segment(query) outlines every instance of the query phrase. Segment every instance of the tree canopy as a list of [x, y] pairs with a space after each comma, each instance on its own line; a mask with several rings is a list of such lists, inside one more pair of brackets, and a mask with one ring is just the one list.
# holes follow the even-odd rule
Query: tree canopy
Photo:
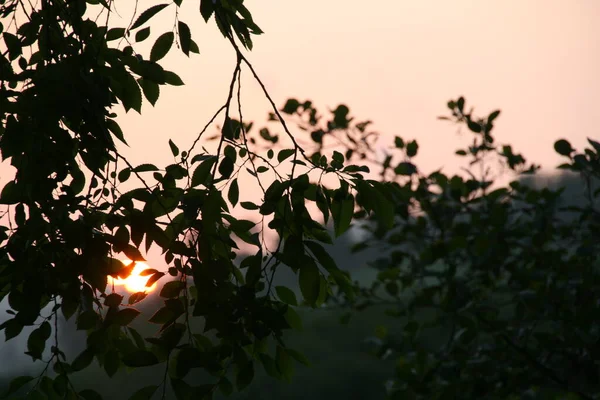
[[[1, 156], [16, 169], [15, 177], [1, 189], [0, 262], [0, 300], [8, 298], [10, 317], [0, 325], [7, 341], [20, 335], [25, 327], [34, 327], [27, 339], [26, 355], [47, 365], [39, 376], [21, 376], [12, 381], [5, 397], [100, 399], [101, 393], [76, 385], [71, 376], [97, 362], [110, 377], [122, 369], [163, 365], [163, 381], [142, 383], [131, 399], [165, 398], [168, 388], [179, 399], [202, 399], [246, 389], [259, 367], [276, 379], [291, 380], [295, 362], [308, 363], [303, 353], [287, 345], [285, 331], [300, 327], [299, 307], [335, 307], [363, 313], [376, 304], [389, 305], [389, 316], [401, 319], [401, 332], [377, 326], [377, 356], [397, 358], [396, 371], [388, 386], [391, 398], [564, 398], [595, 398], [598, 390], [598, 303], [592, 296], [598, 290], [597, 245], [598, 218], [593, 181], [598, 177], [600, 144], [590, 139], [590, 147], [578, 153], [565, 138], [557, 141], [554, 149], [567, 159], [560, 167], [580, 174], [586, 183], [585, 201], [577, 205], [559, 204], [560, 191], [531, 188], [517, 178], [538, 170], [507, 144], [497, 145], [492, 132], [499, 110], [478, 118], [461, 97], [448, 103], [449, 118], [474, 136], [473, 145], [455, 152], [470, 162], [464, 176], [422, 172], [413, 161], [419, 150], [417, 141], [396, 137], [384, 160], [379, 160], [370, 121], [357, 121], [343, 103], [324, 115], [310, 102], [291, 98], [279, 109], [247, 57], [254, 36], [263, 33], [242, 0], [201, 0], [197, 6], [206, 23], [215, 24], [236, 56], [226, 101], [189, 144], [167, 142], [174, 162], [168, 166], [134, 165], [120, 152], [128, 138], [119, 126], [117, 113], [143, 110], [159, 101], [160, 86], [184, 84], [176, 72], [165, 70], [159, 61], [176, 47], [187, 56], [200, 51], [178, 9], [184, 0], [144, 7], [139, 2], [127, 28], [111, 26], [116, 1], [84, 0], [29, 2], [5, 0], [0, 3], [3, 49], [0, 61]], [[132, 325], [147, 294], [143, 290], [126, 298], [115, 291], [110, 278], [126, 277], [153, 246], [160, 248], [168, 270], [146, 269], [147, 287], [158, 283], [161, 302], [147, 322], [157, 325], [157, 335], [145, 338]], [[383, 256], [372, 263], [380, 271], [372, 286], [364, 287], [338, 266], [324, 246], [333, 242], [328, 223], [338, 238], [354, 224], [364, 227], [367, 239], [355, 245], [354, 252], [375, 245]], [[240, 78], [243, 72], [255, 77], [272, 107], [270, 121], [278, 127], [257, 129], [243, 118]], [[73, 320], [86, 338], [86, 348], [73, 359], [66, 356], [58, 325], [59, 319]], [[149, 39], [153, 18], [167, 8], [176, 9], [172, 29], [157, 36], [147, 59], [136, 51], [139, 42]], [[288, 286], [275, 284], [276, 273], [287, 269], [295, 275], [301, 298]], [[207, 371], [212, 378], [201, 383], [189, 378], [194, 370]], [[501, 172], [516, 178], [506, 187], [495, 182]], [[205, 137], [217, 120], [220, 126], [217, 137]], [[201, 144], [216, 139], [216, 151], [210, 153]], [[258, 201], [241, 184], [254, 186]]]

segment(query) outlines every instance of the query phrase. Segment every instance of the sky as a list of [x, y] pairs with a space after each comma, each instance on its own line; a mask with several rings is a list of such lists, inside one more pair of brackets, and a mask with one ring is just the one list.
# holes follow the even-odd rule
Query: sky
[[[453, 173], [461, 164], [451, 155], [469, 136], [457, 136], [455, 127], [435, 118], [446, 113], [445, 102], [462, 95], [483, 115], [500, 108], [502, 113], [496, 124], [496, 137], [550, 170], [561, 161], [552, 148], [555, 139], [567, 137], [579, 149], [586, 144], [586, 137], [599, 139], [596, 120], [600, 103], [600, 25], [595, 23], [600, 13], [600, 2], [596, 0], [417, 0], [302, 0], [247, 0], [246, 4], [265, 34], [255, 38], [255, 48], [248, 56], [277, 104], [282, 106], [288, 97], [313, 100], [321, 109], [347, 103], [356, 119], [372, 119], [381, 136], [382, 147], [391, 144], [395, 135], [418, 140], [420, 148], [416, 163], [427, 171], [442, 167]], [[178, 73], [186, 84], [182, 87], [163, 87], [157, 106], [153, 108], [146, 103], [142, 114], [119, 112], [119, 121], [131, 146], [123, 150], [133, 164], [152, 162], [162, 167], [173, 161], [167, 143], [170, 138], [183, 149], [190, 145], [201, 128], [224, 102], [236, 57], [211, 20], [207, 27], [200, 18], [195, 1], [186, 0], [179, 17], [190, 26], [202, 53], [188, 58], [174, 50], [164, 60], [164, 67]], [[242, 89], [244, 116], [246, 120], [265, 121], [269, 105], [245, 69]], [[153, 25], [151, 39], [172, 27], [173, 13], [170, 8], [163, 11]], [[114, 16], [112, 26], [126, 26], [130, 15], [127, 8], [119, 8], [122, 19]], [[10, 169], [3, 164], [0, 168], [0, 187], [11, 179]], [[153, 40], [148, 40], [139, 50], [147, 57]], [[154, 2], [144, 1], [142, 5], [149, 7]]]
[[[383, 137], [380, 143], [387, 146], [395, 135], [418, 140], [421, 147], [417, 163], [426, 170], [444, 167], [453, 172], [458, 164], [452, 153], [469, 136], [457, 137], [455, 127], [435, 118], [446, 113], [446, 102], [461, 95], [483, 115], [500, 108], [502, 113], [496, 124], [496, 137], [545, 167], [555, 167], [561, 160], [553, 151], [554, 140], [565, 137], [581, 149], [587, 137], [598, 137], [594, 118], [600, 95], [600, 34], [600, 27], [592, 19], [600, 14], [600, 3], [594, 0], [559, 1], [555, 0], [487, 0], [419, 0], [325, 1], [247, 0], [246, 4], [265, 33], [255, 39], [255, 48], [248, 56], [277, 104], [282, 105], [287, 98], [311, 99], [323, 109], [345, 102], [358, 119], [371, 119]], [[179, 17], [189, 23], [202, 53], [189, 59], [177, 52], [170, 53], [164, 60], [166, 66], [180, 74], [186, 86], [164, 89], [155, 110], [139, 116], [132, 112], [120, 118], [130, 140], [129, 156], [134, 160], [142, 161], [152, 154], [159, 158], [169, 154], [165, 147], [169, 138], [181, 144], [189, 144], [214, 111], [224, 102], [234, 63], [234, 54], [211, 21], [206, 27], [193, 8]], [[244, 71], [243, 97], [244, 117], [260, 122], [265, 120], [269, 106], [248, 73]], [[172, 14], [159, 14], [167, 29], [172, 25]], [[153, 41], [148, 40], [146, 56]]]
[[[382, 149], [392, 145], [394, 136], [417, 140], [421, 146], [415, 163], [426, 172], [441, 168], [453, 174], [465, 163], [453, 156], [454, 150], [469, 143], [469, 134], [458, 135], [456, 127], [435, 117], [447, 113], [446, 102], [463, 95], [481, 116], [500, 108], [502, 112], [496, 123], [495, 134], [499, 142], [512, 144], [514, 149], [550, 171], [561, 162], [552, 147], [557, 138], [568, 138], [578, 149], [586, 145], [586, 137], [599, 138], [595, 123], [600, 93], [600, 26], [593, 21], [600, 13], [600, 3], [596, 0], [452, 0], [372, 0], [368, 2], [355, 0], [302, 1], [278, 0], [246, 0], [246, 5], [265, 34], [254, 38], [254, 50], [247, 55], [278, 106], [282, 106], [287, 98], [310, 99], [322, 110], [345, 103], [358, 120], [371, 119], [382, 136], [379, 142]], [[211, 20], [206, 25], [199, 14], [196, 1], [186, 0], [178, 17], [190, 26], [201, 53], [188, 58], [175, 48], [161, 61], [166, 69], [177, 72], [186, 84], [179, 87], [163, 87], [156, 108], [145, 102], [141, 115], [117, 110], [129, 146], [121, 150], [134, 165], [150, 162], [162, 167], [174, 162], [167, 145], [170, 138], [182, 149], [188, 148], [200, 130], [225, 101], [236, 55]], [[269, 104], [246, 68], [243, 72], [242, 99], [245, 121], [265, 122]], [[151, 38], [135, 47], [146, 58], [155, 39], [162, 33], [172, 29], [176, 9], [172, 5], [152, 19]], [[116, 2], [117, 10], [111, 17], [110, 26], [128, 26], [134, 2]], [[7, 165], [0, 165], [0, 186], [4, 185], [12, 175]], [[138, 11], [157, 3], [145, 0]]]

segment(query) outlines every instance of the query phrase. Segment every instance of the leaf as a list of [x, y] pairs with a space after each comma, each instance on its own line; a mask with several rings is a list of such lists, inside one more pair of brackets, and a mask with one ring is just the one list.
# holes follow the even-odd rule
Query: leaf
[[101, 400], [103, 399], [101, 395], [97, 392], [91, 389], [84, 389], [78, 393], [79, 396], [86, 400]]
[[133, 169], [132, 172], [142, 173], [143, 172], [158, 171], [159, 169], [155, 165], [151, 164], [141, 164]]
[[20, 189], [14, 181], [8, 181], [5, 185], [0, 194], [0, 204], [9, 205], [19, 203], [21, 195], [20, 194]]
[[260, 208], [259, 206], [252, 202], [241, 202], [240, 204], [242, 207], [243, 208], [247, 210], [256, 210]]
[[228, 199], [232, 205], [232, 206], [236, 207], [234, 206], [238, 203], [239, 197], [239, 188], [237, 178], [232, 180], [228, 193]]
[[226, 179], [230, 177], [234, 170], [235, 166], [234, 162], [228, 157], [224, 157], [220, 164], [218, 168], [219, 173], [221, 174], [223, 178], [227, 178]]
[[236, 384], [238, 391], [240, 391], [247, 387], [252, 381], [254, 377], [254, 364], [251, 360], [247, 364], [240, 369], [236, 376]]
[[115, 350], [109, 350], [104, 357], [104, 364], [103, 366], [105, 371], [109, 377], [113, 377], [118, 370], [121, 364], [119, 353]]
[[140, 15], [131, 27], [130, 30], [133, 30], [139, 27], [146, 22], [155, 15], [169, 5], [167, 4], [160, 4], [151, 7], [147, 9], [143, 12]]
[[352, 195], [347, 195], [346, 197], [338, 201], [335, 199], [332, 200], [331, 207], [331, 213], [334, 223], [334, 229], [336, 237], [338, 237], [347, 231], [350, 226], [352, 220], [354, 209], [354, 199]]
[[148, 366], [155, 365], [159, 363], [159, 361], [155, 354], [149, 351], [145, 350], [138, 350], [124, 356], [122, 360], [125, 365], [131, 367], [143, 367]]
[[169, 139], [169, 143], [168, 141], [172, 153], [174, 157], [177, 157], [179, 154], [179, 149], [171, 139]]
[[160, 292], [160, 296], [164, 298], [173, 298], [177, 297], [184, 288], [185, 287], [185, 283], [180, 281], [171, 281], [166, 283], [165, 284]]
[[167, 32], [158, 37], [153, 46], [151, 50], [150, 56], [150, 60], [155, 62], [165, 57], [172, 45], [174, 40], [174, 34], [171, 30], [171, 32]]
[[160, 93], [160, 89], [159, 84], [153, 81], [143, 78], [139, 78], [138, 82], [141, 87], [145, 97], [154, 107], [159, 97]]
[[415, 174], [417, 171], [417, 167], [413, 164], [409, 162], [400, 162], [394, 170], [395, 173], [399, 175], [405, 176], [409, 176]]
[[593, 140], [589, 138], [587, 138], [588, 141], [592, 146], [596, 152], [596, 153], [600, 154], [600, 142]]
[[75, 358], [71, 365], [71, 367], [75, 372], [80, 371], [88, 367], [92, 362], [94, 357], [94, 353], [91, 348], [87, 348]]
[[281, 346], [277, 346], [276, 353], [276, 363], [278, 368], [281, 372], [282, 376], [290, 383], [294, 373], [294, 365], [289, 355], [285, 349]]
[[417, 153], [418, 149], [418, 145], [416, 141], [414, 140], [413, 140], [406, 145], [406, 152], [408, 157], [414, 157]]
[[135, 35], [135, 41], [137, 42], [141, 42], [148, 38], [150, 34], [150, 27], [146, 27], [144, 28], [139, 30]]
[[193, 39], [190, 42], [190, 52], [197, 54], [199, 54], [199, 48], [197, 44], [195, 43]]
[[211, 170], [213, 166], [217, 161], [217, 157], [213, 156], [207, 159], [198, 165], [194, 171], [192, 175], [191, 182], [191, 186], [194, 187], [202, 184], [206, 186], [207, 184], [207, 180], [210, 175]]
[[104, 301], [104, 305], [108, 307], [119, 307], [123, 299], [123, 296], [117, 293], [112, 293], [106, 297]]
[[135, 78], [129, 73], [124, 73], [124, 79], [120, 81], [122, 92], [121, 90], [120, 98], [126, 111], [130, 109], [135, 109], [139, 114], [141, 111], [142, 101], [141, 92], [137, 82]]
[[11, 380], [7, 390], [6, 391], [2, 397], [3, 398], [8, 398], [10, 394], [12, 394], [16, 392], [21, 388], [30, 382], [34, 379], [32, 376], [20, 376]]
[[210, 18], [214, 11], [214, 6], [215, 2], [212, 0], [201, 0], [200, 7], [200, 12], [205, 21], [206, 22], [207, 22], [209, 18]]
[[178, 75], [173, 72], [164, 70], [164, 75], [165, 83], [166, 83], [173, 86], [179, 86], [184, 85], [184, 83]]
[[307, 302], [311, 305], [314, 305], [319, 296], [320, 290], [320, 273], [318, 267], [311, 258], [307, 258], [305, 264], [300, 268], [299, 277], [299, 283], [302, 294]]
[[109, 41], [116, 40], [125, 36], [125, 28], [112, 28], [107, 32], [106, 37], [106, 41]]
[[564, 139], [560, 139], [555, 142], [554, 147], [555, 151], [559, 154], [565, 156], [569, 156], [574, 150], [571, 145], [568, 141]]
[[293, 307], [288, 307], [284, 316], [286, 320], [286, 321], [292, 329], [294, 329], [298, 331], [302, 331], [303, 330], [302, 319]]
[[168, 307], [162, 307], [154, 313], [150, 319], [148, 321], [152, 323], [159, 324], [164, 324], [174, 319], [175, 315]]
[[297, 301], [295, 293], [292, 290], [285, 286], [276, 286], [275, 288], [277, 295], [280, 299], [283, 302], [294, 306], [298, 306]]
[[278, 154], [277, 158], [280, 163], [291, 156], [295, 153], [295, 150], [293, 149], [282, 149]]
[[178, 30], [180, 43], [182, 52], [187, 56], [189, 56], [190, 49], [191, 43], [191, 32], [189, 26], [185, 23], [181, 21], [178, 21]]
[[158, 388], [158, 386], [156, 385], [149, 385], [151, 386], [146, 386], [136, 391], [129, 399], [130, 400], [150, 400]]
[[113, 322], [121, 326], [126, 326], [130, 324], [140, 313], [141, 312], [133, 308], [125, 308], [121, 310], [114, 316]]
[[115, 120], [107, 118], [106, 121], [107, 128], [110, 130], [113, 135], [123, 143], [127, 145], [127, 142], [125, 141], [123, 132], [118, 124]]
[[291, 98], [287, 100], [285, 105], [284, 106], [281, 111], [287, 114], [291, 114], [295, 113], [300, 106], [300, 102], [297, 99]]
[[142, 262], [146, 261], [137, 248], [132, 245], [129, 245], [129, 244], [124, 247], [123, 251], [129, 260], [134, 261], [140, 261]]
[[305, 355], [295, 350], [288, 348], [286, 350], [290, 356], [291, 356], [298, 362], [306, 366], [310, 367], [312, 365], [311, 364]]
[[320, 243], [313, 241], [304, 241], [304, 243], [310, 250], [322, 266], [329, 272], [338, 270], [335, 260], [331, 256]]

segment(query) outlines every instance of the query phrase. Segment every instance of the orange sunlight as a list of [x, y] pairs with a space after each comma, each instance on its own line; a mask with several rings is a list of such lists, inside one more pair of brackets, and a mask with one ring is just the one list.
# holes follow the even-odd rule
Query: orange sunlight
[[[131, 293], [144, 292], [151, 292], [156, 288], [157, 284], [155, 283], [149, 287], [146, 287], [146, 284], [151, 275], [145, 276], [141, 276], [140, 273], [145, 270], [150, 268], [145, 262], [137, 262], [130, 275], [125, 279], [108, 277], [108, 284], [116, 286], [124, 286], [127, 291]], [[129, 265], [132, 261], [127, 259], [125, 260], [121, 260], [125, 265]]]

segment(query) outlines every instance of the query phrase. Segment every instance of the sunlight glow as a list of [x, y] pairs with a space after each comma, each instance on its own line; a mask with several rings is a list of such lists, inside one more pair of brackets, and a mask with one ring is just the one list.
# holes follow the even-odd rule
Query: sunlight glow
[[[124, 286], [127, 291], [131, 293], [144, 292], [151, 292], [156, 288], [157, 284], [155, 283], [149, 287], [145, 286], [147, 282], [151, 275], [145, 276], [140, 276], [140, 273], [145, 270], [150, 268], [146, 263], [142, 262], [137, 262], [131, 274], [126, 279], [108, 277], [108, 284], [116, 286]], [[125, 265], [129, 265], [133, 261], [125, 259], [127, 260], [121, 260]]]

